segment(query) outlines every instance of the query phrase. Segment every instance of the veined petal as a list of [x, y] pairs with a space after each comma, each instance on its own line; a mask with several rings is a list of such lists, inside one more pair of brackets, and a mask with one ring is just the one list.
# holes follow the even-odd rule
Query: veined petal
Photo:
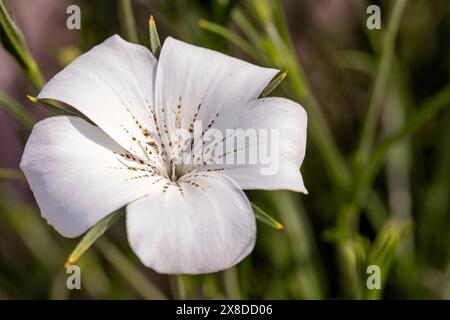
[[218, 113], [225, 112], [231, 112], [239, 106], [257, 98], [278, 70], [259, 67], [238, 59], [207, 49], [194, 46], [172, 38], [168, 37], [163, 44], [156, 77], [155, 92], [155, 104], [161, 126], [170, 133], [172, 128], [177, 127], [177, 120], [181, 128], [190, 128], [195, 120], [202, 120], [205, 126], [216, 118]]
[[[236, 135], [245, 143], [240, 145], [236, 138], [224, 152], [235, 154], [247, 154], [244, 163], [237, 163], [237, 158], [233, 164], [226, 164], [226, 159], [221, 159], [225, 164], [215, 164], [207, 165], [204, 169], [214, 170], [223, 169], [223, 173], [234, 180], [243, 189], [264, 189], [268, 190], [285, 189], [307, 193], [301, 174], [299, 170], [305, 155], [307, 131], [307, 116], [305, 111], [298, 103], [282, 98], [265, 98], [256, 100], [235, 109], [235, 111], [218, 118], [213, 128], [221, 130], [226, 140], [221, 144], [225, 147], [230, 139], [226, 133], [226, 129], [242, 129], [242, 132]], [[256, 157], [256, 163], [250, 163], [249, 153]], [[254, 133], [258, 139], [247, 138], [253, 135]], [[204, 161], [208, 161], [208, 157], [204, 157]]]
[[104, 217], [132, 201], [149, 193], [154, 186], [153, 182], [159, 177], [152, 176], [145, 166], [139, 166], [139, 170], [130, 170], [124, 161], [119, 161], [120, 154], [126, 151], [100, 129], [79, 118], [60, 116], [45, 119], [35, 125], [26, 145], [20, 166], [26, 176], [43, 216], [58, 232], [67, 237], [74, 237], [83, 233]]
[[116, 141], [130, 152], [143, 157], [143, 153], [137, 142], [146, 139], [145, 130], [156, 132], [152, 113], [154, 100], [154, 84], [157, 62], [149, 50], [142, 46], [126, 42], [118, 36], [114, 35], [77, 58], [49, 81], [43, 88], [38, 97], [58, 100], [72, 106], [84, 114]]
[[228, 268], [236, 264], [249, 254], [253, 248], [256, 235], [255, 218], [250, 205], [245, 195], [235, 183], [227, 177], [213, 174], [206, 175], [189, 175], [181, 178], [178, 185], [171, 185], [155, 191], [144, 198], [136, 201], [127, 206], [127, 230], [129, 242], [132, 248], [144, 265], [152, 268], [161, 273], [178, 274], [196, 274], [214, 272]]

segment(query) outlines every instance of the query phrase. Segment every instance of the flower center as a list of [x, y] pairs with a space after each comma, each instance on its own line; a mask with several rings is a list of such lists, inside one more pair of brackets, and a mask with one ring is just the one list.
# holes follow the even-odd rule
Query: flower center
[[173, 161], [171, 165], [170, 180], [173, 182], [177, 182], [179, 178], [183, 175], [183, 165], [177, 164], [174, 162]]

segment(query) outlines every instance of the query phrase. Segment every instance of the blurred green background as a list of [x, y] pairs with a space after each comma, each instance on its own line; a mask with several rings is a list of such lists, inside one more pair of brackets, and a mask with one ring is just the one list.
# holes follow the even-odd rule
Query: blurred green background
[[[138, 0], [128, 1], [9, 0], [2, 3], [24, 35], [25, 41], [34, 60], [21, 59], [10, 47], [0, 49], [0, 299], [153, 299], [157, 298], [356, 299], [450, 299], [450, 293], [450, 98], [450, 2], [446, 0], [285, 0], [197, 0]], [[82, 290], [67, 291], [64, 263], [79, 240], [61, 238], [42, 218], [18, 166], [26, 139], [34, 122], [51, 114], [26, 100], [26, 94], [37, 95], [43, 79], [48, 79], [78, 55], [115, 33], [148, 46], [148, 19], [151, 13], [155, 16], [161, 41], [168, 35], [241, 58], [257, 64], [288, 71], [288, 76], [272, 95], [284, 96], [301, 103], [308, 112], [308, 141], [306, 158], [301, 170], [309, 192], [307, 196], [285, 191], [247, 191], [251, 200], [285, 225], [281, 232], [259, 222], [257, 244], [253, 253], [235, 268], [211, 275], [171, 277], [158, 274], [142, 266], [127, 245], [123, 217], [77, 262], [82, 271]], [[372, 4], [381, 7], [381, 30], [366, 29], [367, 7]], [[68, 30], [66, 9], [72, 3], [81, 8], [81, 30]], [[374, 264], [381, 268], [381, 290], [369, 290], [366, 285], [368, 266]]]

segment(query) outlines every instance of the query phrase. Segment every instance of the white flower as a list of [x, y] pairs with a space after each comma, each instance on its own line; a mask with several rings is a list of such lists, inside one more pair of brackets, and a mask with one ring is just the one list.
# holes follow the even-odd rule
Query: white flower
[[[58, 100], [74, 107], [90, 119], [96, 126], [80, 118], [64, 116], [47, 118], [35, 126], [26, 145], [20, 166], [27, 178], [44, 218], [63, 236], [74, 237], [81, 235], [100, 220], [125, 205], [128, 242], [143, 264], [162, 273], [188, 273], [193, 274], [215, 272], [235, 265], [250, 253], [254, 246], [256, 235], [255, 219], [251, 206], [242, 189], [287, 189], [306, 193], [299, 169], [304, 157], [306, 140], [306, 113], [300, 105], [282, 98], [256, 99], [278, 70], [262, 68], [210, 50], [193, 46], [167, 37], [158, 62], [145, 47], [127, 42], [117, 36], [113, 36], [75, 60], [46, 84], [38, 97]], [[218, 128], [252, 128], [279, 129], [280, 166], [276, 175], [262, 176], [257, 165], [218, 165], [201, 164], [175, 167], [170, 158], [175, 144], [170, 134], [178, 128], [192, 128], [193, 122], [199, 120]]]

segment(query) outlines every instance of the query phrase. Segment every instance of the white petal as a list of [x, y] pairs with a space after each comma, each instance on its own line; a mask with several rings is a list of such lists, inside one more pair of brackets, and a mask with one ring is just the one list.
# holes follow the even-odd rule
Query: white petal
[[20, 166], [26, 176], [43, 216], [58, 232], [67, 237], [74, 237], [83, 233], [108, 214], [151, 191], [153, 177], [130, 179], [131, 177], [143, 175], [147, 173], [137, 172], [128, 170], [113, 152], [121, 153], [125, 150], [115, 142], [100, 129], [79, 118], [62, 116], [48, 118], [36, 124], [26, 145]]
[[180, 180], [180, 185], [183, 191], [183, 196], [177, 186], [169, 186], [164, 193], [162, 189], [127, 206], [127, 232], [130, 245], [143, 264], [161, 273], [178, 274], [196, 274], [214, 272], [228, 268], [236, 264], [249, 254], [253, 248], [256, 235], [255, 218], [249, 203], [245, 195], [234, 182], [223, 176], [210, 174], [196, 177], [185, 177]]
[[205, 126], [216, 117], [217, 113], [233, 111], [237, 107], [250, 101], [256, 99], [278, 70], [259, 67], [246, 62], [208, 49], [197, 47], [169, 37], [164, 41], [159, 61], [155, 87], [155, 104], [162, 127], [167, 126], [169, 132], [175, 126], [178, 110], [181, 115], [181, 128], [189, 128], [194, 120], [201, 120], [205, 122]]
[[[300, 171], [300, 167], [305, 155], [307, 128], [307, 116], [305, 111], [298, 103], [282, 98], [265, 98], [256, 100], [238, 108], [233, 112], [218, 118], [213, 128], [221, 130], [225, 135], [225, 129], [257, 130], [258, 137], [261, 137], [261, 129], [266, 131], [269, 138], [272, 133], [278, 132], [278, 140], [274, 134], [274, 141], [278, 141], [278, 152], [266, 148], [268, 144], [258, 140], [253, 142], [250, 138], [245, 145], [247, 152], [251, 152], [257, 155], [259, 161], [255, 164], [237, 164], [211, 165], [206, 168], [224, 168], [223, 173], [236, 181], [242, 189], [264, 189], [268, 190], [285, 189], [307, 193]], [[260, 152], [269, 155], [273, 156], [271, 163], [261, 162]], [[268, 139], [269, 144], [273, 142]]]
[[58, 100], [70, 105], [77, 109], [89, 118], [126, 149], [137, 154], [142, 155], [136, 140], [142, 140], [144, 128], [154, 133], [155, 126], [150, 111], [154, 101], [153, 95], [157, 61], [145, 47], [127, 42], [116, 35], [106, 40], [79, 57], [52, 78], [44, 87], [38, 97]]

